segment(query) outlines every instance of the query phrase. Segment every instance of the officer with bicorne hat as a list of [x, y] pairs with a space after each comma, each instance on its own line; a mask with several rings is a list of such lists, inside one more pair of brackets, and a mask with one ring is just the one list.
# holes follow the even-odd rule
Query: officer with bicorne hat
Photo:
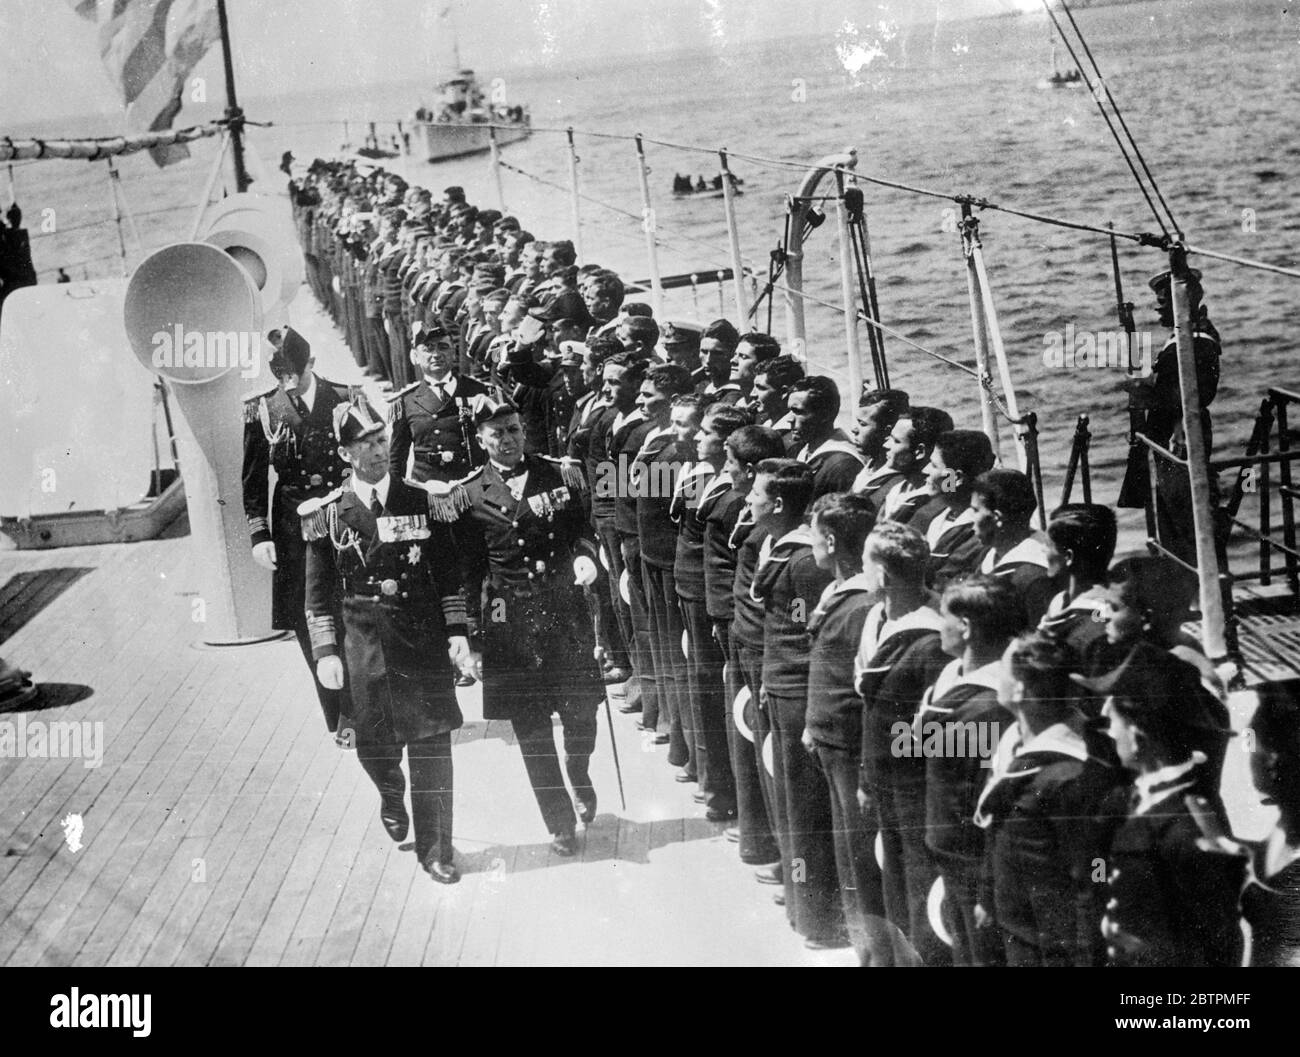
[[381, 793], [381, 821], [393, 841], [404, 840], [408, 828], [402, 755], [407, 750], [417, 858], [436, 883], [451, 884], [460, 878], [453, 861], [451, 732], [463, 724], [453, 682], [454, 669], [470, 665], [464, 598], [449, 527], [430, 518], [428, 494], [389, 473], [389, 451], [383, 423], [360, 398], [335, 410], [334, 431], [340, 456], [353, 470], [348, 484], [300, 506], [302, 536], [307, 542], [305, 610], [319, 679], [326, 687], [350, 689], [358, 759]]
[[[597, 576], [595, 545], [587, 536], [580, 490], [586, 485], [578, 466], [537, 454], [525, 455], [524, 432], [517, 407], [509, 403], [487, 407], [479, 416], [476, 433], [487, 454], [488, 463], [449, 489], [430, 484], [434, 514], [455, 520], [454, 535], [464, 569], [471, 624], [477, 624], [477, 646], [481, 649], [484, 719], [510, 719], [555, 853], [566, 856], [575, 854], [575, 811], [585, 824], [595, 819], [597, 798], [589, 773], [589, 760], [595, 746], [598, 707], [605, 695], [603, 675], [594, 655], [595, 637], [587, 611], [589, 588]], [[562, 772], [552, 730], [554, 713], [561, 715], [564, 741], [564, 768]], [[573, 790], [573, 803], [565, 789], [565, 773]]]
[[[332, 428], [333, 409], [348, 402], [351, 390], [315, 375], [310, 346], [295, 330], [272, 331], [268, 338], [275, 350], [269, 364], [278, 386], [245, 402], [244, 452], [242, 477], [244, 510], [249, 525], [254, 561], [272, 572], [272, 628], [293, 631], [310, 666], [311, 646], [303, 611], [304, 547], [296, 511], [302, 502], [325, 495], [342, 483], [347, 469], [339, 455]], [[315, 684], [329, 731], [338, 731], [341, 712], [346, 715], [346, 693]], [[277, 478], [273, 495], [269, 493], [269, 468], [274, 466]]]

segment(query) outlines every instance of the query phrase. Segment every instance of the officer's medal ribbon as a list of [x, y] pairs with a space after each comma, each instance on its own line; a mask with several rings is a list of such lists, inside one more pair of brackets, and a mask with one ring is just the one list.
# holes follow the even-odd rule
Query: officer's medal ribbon
[[427, 517], [422, 514], [404, 516], [381, 516], [376, 520], [379, 541], [387, 543], [412, 541], [427, 539], [431, 534], [427, 524]]
[[554, 515], [554, 506], [553, 506], [550, 493], [541, 493], [528, 498], [530, 508], [535, 515], [550, 517]]

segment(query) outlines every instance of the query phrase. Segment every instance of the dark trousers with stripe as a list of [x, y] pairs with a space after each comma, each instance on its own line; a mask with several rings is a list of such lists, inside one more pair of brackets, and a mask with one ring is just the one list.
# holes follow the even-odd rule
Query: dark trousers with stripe
[[357, 753], [362, 766], [381, 793], [405, 794], [406, 779], [401, 766], [403, 749], [405, 747], [410, 773], [411, 814], [417, 859], [423, 864], [431, 857], [441, 862], [451, 863], [453, 856], [453, 769], [450, 732], [428, 738], [404, 743], [373, 744], [358, 740]]
[[650, 644], [661, 708], [668, 719], [670, 736], [668, 760], [671, 765], [683, 767], [691, 774], [697, 774], [693, 748], [694, 736], [689, 715], [689, 690], [685, 656], [682, 651], [683, 626], [671, 567], [657, 566], [643, 560], [641, 564], [643, 583], [649, 620]]
[[807, 939], [833, 940], [844, 932], [834, 845], [832, 811], [827, 785], [815, 757], [801, 744], [806, 708], [806, 696], [785, 696], [769, 692], [767, 697], [768, 715], [771, 726], [776, 830], [782, 856], [787, 912], [796, 930]]
[[761, 683], [762, 651], [741, 644], [732, 638], [730, 649], [737, 693], [742, 685], [750, 689], [751, 703], [748, 713], [753, 719], [753, 740], [746, 739], [736, 730], [736, 751], [732, 757], [733, 770], [736, 776], [738, 815], [741, 821], [741, 852], [744, 857], [748, 836], [755, 858], [747, 861], [778, 862], [781, 857], [775, 829], [772, 778], [762, 762], [762, 744], [770, 728], [765, 715], [758, 702]]
[[554, 736], [552, 714], [539, 708], [510, 720], [522, 754], [527, 774], [548, 832], [571, 835], [576, 827], [576, 813], [564, 780], [565, 773], [575, 791], [589, 792], [592, 788], [589, 772], [589, 762], [596, 743], [598, 702], [577, 703], [567, 702], [557, 709], [561, 721], [565, 759], [562, 772]]
[[727, 709], [727, 696], [723, 681], [725, 658], [722, 646], [715, 640], [704, 600], [678, 598], [688, 645], [687, 670], [688, 683], [687, 704], [689, 708], [697, 777], [707, 807], [723, 811], [736, 810], [736, 786], [731, 767], [728, 743], [728, 728], [732, 725]]

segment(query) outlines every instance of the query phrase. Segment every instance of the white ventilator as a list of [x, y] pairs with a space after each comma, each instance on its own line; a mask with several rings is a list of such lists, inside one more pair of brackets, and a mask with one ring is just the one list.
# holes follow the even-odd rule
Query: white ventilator
[[[179, 412], [175, 424], [190, 523], [192, 552], [205, 619], [195, 624], [205, 642], [225, 645], [270, 637], [270, 579], [252, 560], [242, 502], [242, 467], [243, 457], [242, 398], [271, 377], [262, 349], [262, 298], [249, 273], [225, 252], [205, 242], [167, 245], [144, 260], [131, 277], [124, 296], [123, 315], [127, 339], [141, 365], [165, 378]], [[235, 355], [250, 354], [243, 363], [231, 356]]]

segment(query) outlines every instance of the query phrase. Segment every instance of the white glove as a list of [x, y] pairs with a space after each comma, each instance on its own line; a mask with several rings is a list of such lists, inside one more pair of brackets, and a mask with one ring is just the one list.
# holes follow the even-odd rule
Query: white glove
[[266, 541], [255, 545], [252, 550], [252, 557], [257, 564], [270, 571], [275, 571], [277, 567], [277, 554], [274, 542]]
[[585, 587], [594, 583], [597, 575], [596, 565], [591, 559], [585, 556], [579, 556], [573, 560], [573, 569], [575, 576], [575, 585]]
[[450, 636], [448, 640], [449, 645], [448, 652], [449, 657], [455, 667], [462, 672], [466, 671], [468, 666], [473, 662], [468, 640], [465, 636]]
[[336, 655], [329, 655], [319, 659], [316, 664], [316, 674], [321, 685], [330, 690], [341, 690], [344, 682], [344, 672], [342, 660]]

